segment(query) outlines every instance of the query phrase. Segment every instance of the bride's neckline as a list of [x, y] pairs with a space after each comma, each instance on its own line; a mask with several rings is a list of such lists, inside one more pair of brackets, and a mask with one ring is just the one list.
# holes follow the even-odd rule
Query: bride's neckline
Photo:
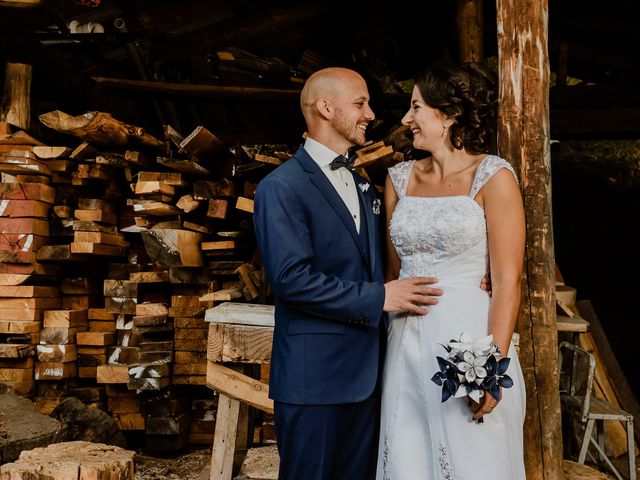
[[470, 196], [474, 186], [477, 179], [477, 175], [481, 168], [488, 158], [492, 156], [491, 154], [487, 154], [483, 159], [479, 161], [476, 169], [469, 193], [465, 195], [465, 194], [450, 195], [434, 196], [410, 195], [407, 194], [406, 191], [408, 189], [409, 183], [413, 169], [417, 160], [410, 160], [411, 164], [407, 177], [407, 182], [405, 192], [403, 198], [422, 198], [427, 199], [450, 198], [454, 198], [459, 197], [468, 198], [472, 200], [477, 205], [482, 208], [475, 199]]

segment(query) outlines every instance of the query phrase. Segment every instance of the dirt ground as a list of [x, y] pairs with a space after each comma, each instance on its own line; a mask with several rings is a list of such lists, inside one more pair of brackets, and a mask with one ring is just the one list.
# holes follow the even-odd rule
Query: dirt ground
[[164, 458], [155, 457], [144, 454], [136, 455], [135, 460], [135, 480], [198, 480], [201, 472], [211, 459], [211, 448], [198, 448], [194, 447], [186, 450], [179, 455], [171, 456]]

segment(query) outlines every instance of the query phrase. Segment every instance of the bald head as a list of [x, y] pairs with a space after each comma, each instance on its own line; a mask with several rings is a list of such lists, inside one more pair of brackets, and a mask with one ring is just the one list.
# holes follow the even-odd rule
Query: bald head
[[320, 100], [327, 100], [332, 102], [336, 102], [346, 86], [356, 84], [366, 85], [364, 79], [356, 72], [350, 69], [335, 67], [320, 70], [311, 75], [307, 80], [302, 90], [300, 100], [302, 112], [308, 124], [309, 123], [316, 109], [316, 103]]

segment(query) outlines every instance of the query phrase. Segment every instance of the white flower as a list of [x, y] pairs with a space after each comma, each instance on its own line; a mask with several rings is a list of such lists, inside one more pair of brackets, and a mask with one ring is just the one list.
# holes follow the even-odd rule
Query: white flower
[[368, 183], [361, 183], [360, 182], [359, 187], [363, 193], [367, 192], [370, 186], [370, 184]]
[[380, 214], [381, 200], [376, 198], [373, 202], [372, 207], [373, 213], [374, 215], [378, 215]]
[[462, 333], [458, 341], [453, 340], [447, 345], [452, 349], [449, 356], [454, 356], [456, 355], [463, 356], [464, 352], [471, 352], [476, 356], [480, 355], [485, 356], [491, 354], [495, 348], [492, 335], [477, 339], [468, 334]]
[[487, 356], [481, 355], [476, 356], [471, 351], [465, 351], [463, 354], [463, 361], [460, 361], [457, 365], [460, 371], [464, 373], [466, 380], [470, 383], [480, 381], [480, 384], [487, 375], [487, 371], [485, 367], [487, 360]]

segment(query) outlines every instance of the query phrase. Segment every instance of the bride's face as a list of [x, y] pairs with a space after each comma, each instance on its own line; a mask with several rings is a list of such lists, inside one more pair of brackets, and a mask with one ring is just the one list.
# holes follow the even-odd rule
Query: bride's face
[[402, 119], [402, 124], [409, 127], [413, 135], [413, 146], [421, 150], [432, 151], [440, 145], [446, 137], [443, 133], [443, 125], [448, 127], [448, 123], [444, 114], [438, 110], [431, 107], [425, 102], [416, 86], [413, 90], [410, 109]]

